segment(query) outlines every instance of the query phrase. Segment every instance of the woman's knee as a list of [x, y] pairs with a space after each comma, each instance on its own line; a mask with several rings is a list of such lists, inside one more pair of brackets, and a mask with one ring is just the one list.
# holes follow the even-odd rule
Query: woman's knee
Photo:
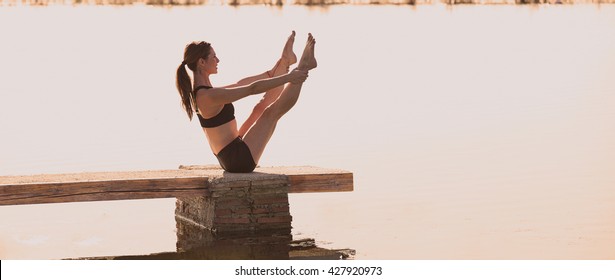
[[255, 106], [253, 110], [253, 111], [258, 113], [260, 115], [264, 112], [269, 105], [264, 99], [261, 99]]
[[263, 112], [261, 117], [270, 121], [276, 121], [280, 119], [282, 115], [281, 111], [277, 108], [279, 107], [274, 105], [276, 104], [271, 104], [265, 108]]

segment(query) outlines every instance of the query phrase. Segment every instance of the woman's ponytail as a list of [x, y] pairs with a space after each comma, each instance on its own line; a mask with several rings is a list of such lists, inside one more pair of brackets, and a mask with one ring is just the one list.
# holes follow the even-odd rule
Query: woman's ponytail
[[181, 98], [182, 106], [186, 112], [190, 120], [192, 120], [194, 110], [192, 106], [193, 102], [192, 89], [192, 83], [188, 74], [185, 68], [186, 65], [183, 61], [177, 69], [176, 78], [176, 86]]

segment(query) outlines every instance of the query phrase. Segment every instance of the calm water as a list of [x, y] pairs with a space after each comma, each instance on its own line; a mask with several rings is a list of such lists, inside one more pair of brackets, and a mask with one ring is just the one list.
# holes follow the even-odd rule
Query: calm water
[[[615, 105], [615, 5], [515, 6], [435, 6], [334, 6], [323, 8], [249, 6], [245, 7], [205, 6], [167, 8], [144, 6], [96, 6], [0, 7], [0, 147], [0, 175], [178, 168], [179, 164], [207, 164], [216, 163], [197, 122], [188, 122], [174, 87], [174, 71], [181, 61], [184, 44], [193, 40], [210, 40], [221, 60], [220, 73], [212, 79], [216, 86], [267, 70], [276, 61], [288, 33], [293, 29], [299, 32], [295, 49], [299, 54], [308, 31], [316, 34], [319, 68], [312, 72], [297, 106], [281, 121], [260, 165], [311, 165], [352, 170], [356, 176], [354, 193], [291, 195], [294, 237], [313, 237], [326, 248], [354, 248], [358, 259], [615, 259]], [[175, 251], [174, 199], [0, 207], [0, 258], [56, 258], [131, 255]], [[259, 97], [236, 102], [238, 121], [243, 121]]]

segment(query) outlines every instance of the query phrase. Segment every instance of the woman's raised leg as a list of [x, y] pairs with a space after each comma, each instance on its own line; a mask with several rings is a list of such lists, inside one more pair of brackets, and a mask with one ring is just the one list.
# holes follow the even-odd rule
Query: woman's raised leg
[[[295, 105], [298, 99], [302, 87], [302, 83], [288, 83], [275, 101], [265, 108], [260, 117], [254, 123], [245, 134], [243, 139], [250, 149], [254, 162], [258, 164], [264, 150], [274, 131], [279, 119]], [[314, 55], [315, 40], [311, 34], [309, 34], [305, 49], [298, 66], [298, 69], [307, 71], [316, 67], [317, 65]]]
[[[249, 129], [253, 126], [256, 121], [262, 114], [266, 108], [278, 99], [283, 90], [284, 86], [279, 86], [266, 92], [261, 100], [257, 103], [249, 117], [242, 125], [239, 130], [239, 135], [243, 137]], [[268, 78], [275, 77], [288, 73], [290, 65], [291, 65], [297, 62], [297, 58], [293, 50], [293, 46], [295, 37], [295, 30], [291, 34], [288, 38], [284, 47], [281, 57], [272, 69], [266, 73]]]

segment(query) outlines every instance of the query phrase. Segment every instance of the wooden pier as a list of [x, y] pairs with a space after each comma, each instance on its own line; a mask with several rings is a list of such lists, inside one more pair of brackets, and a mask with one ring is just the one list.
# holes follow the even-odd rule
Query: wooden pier
[[353, 191], [353, 174], [347, 171], [314, 167], [266, 167], [258, 168], [252, 173], [245, 174], [224, 172], [222, 169], [210, 166], [181, 166], [176, 170], [137, 171], [133, 172], [107, 172], [33, 175], [27, 176], [0, 176], [0, 206], [9, 205], [94, 201], [161, 198], [207, 196], [213, 191], [219, 190], [223, 187], [247, 186], [251, 184], [255, 186], [262, 186], [267, 185], [269, 180], [282, 180], [288, 183], [288, 193], [338, 192]]
[[[243, 174], [226, 172], [218, 167], [206, 166], [181, 166], [175, 170], [165, 170], [130, 172], [107, 172], [0, 177], [0, 206], [52, 203], [161, 198], [177, 198], [175, 215], [177, 220], [190, 225], [219, 234], [279, 230], [290, 232], [292, 218], [290, 214], [288, 198], [288, 193], [345, 192], [353, 190], [353, 174], [347, 171], [312, 167], [259, 167], [252, 173]], [[184, 232], [178, 231], [178, 237]]]

